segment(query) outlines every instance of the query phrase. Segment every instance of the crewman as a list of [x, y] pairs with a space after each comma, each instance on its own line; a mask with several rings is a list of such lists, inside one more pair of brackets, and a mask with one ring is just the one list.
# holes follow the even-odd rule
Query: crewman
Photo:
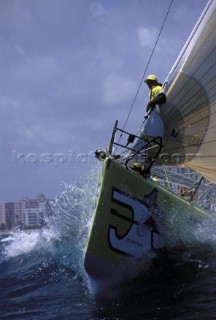
[[[158, 82], [157, 76], [150, 74], [144, 81], [150, 89], [149, 96], [150, 100], [145, 108], [147, 113], [145, 117], [143, 130], [140, 135], [140, 138], [133, 147], [135, 152], [141, 149], [145, 145], [146, 141], [155, 137], [159, 137], [163, 138], [164, 132], [164, 125], [162, 120], [160, 116], [160, 108], [162, 104], [166, 102], [166, 96], [163, 90], [162, 84]], [[137, 171], [141, 171], [143, 164], [138, 161], [133, 163], [132, 169]]]
[[144, 81], [144, 83], [146, 83], [150, 90], [149, 94], [150, 100], [148, 104], [147, 105], [146, 110], [147, 112], [152, 108], [157, 105], [160, 105], [166, 102], [166, 96], [163, 90], [163, 87], [161, 83], [159, 83], [157, 77], [154, 75], [149, 75]]

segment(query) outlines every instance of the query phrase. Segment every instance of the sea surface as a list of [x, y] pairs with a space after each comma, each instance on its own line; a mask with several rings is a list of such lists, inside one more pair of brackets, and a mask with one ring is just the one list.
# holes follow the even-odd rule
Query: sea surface
[[177, 261], [162, 261], [149, 269], [142, 276], [132, 279], [114, 288], [100, 288], [100, 295], [97, 294], [94, 285], [90, 283], [83, 266], [85, 247], [92, 221], [93, 212], [95, 204], [95, 189], [97, 185], [97, 178], [93, 173], [86, 183], [75, 183], [71, 185], [66, 185], [63, 193], [57, 198], [53, 207], [53, 215], [42, 229], [29, 232], [15, 230], [10, 234], [0, 236], [0, 320], [7, 320], [11, 319], [44, 320], [58, 319], [69, 320], [96, 320], [177, 319], [216, 319], [216, 217], [212, 217], [211, 221], [197, 229], [197, 240], [195, 244], [188, 242], [182, 258]]

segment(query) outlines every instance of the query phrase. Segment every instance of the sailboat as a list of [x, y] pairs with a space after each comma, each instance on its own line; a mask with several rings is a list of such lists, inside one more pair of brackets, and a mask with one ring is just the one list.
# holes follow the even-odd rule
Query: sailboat
[[[159, 136], [150, 140], [145, 144], [145, 150], [149, 150], [150, 158], [148, 174], [141, 174], [131, 170], [129, 164], [134, 159], [127, 156], [133, 148], [133, 141], [140, 137], [119, 128], [117, 120], [114, 126], [110, 141], [106, 150], [97, 150], [96, 155], [102, 162], [98, 183], [97, 202], [85, 254], [84, 267], [91, 280], [114, 281], [120, 277], [126, 278], [130, 274], [138, 274], [151, 265], [156, 257], [163, 253], [169, 257], [177, 253], [170, 247], [173, 238], [177, 242], [184, 241], [184, 237], [190, 233], [191, 228], [201, 224], [212, 215], [209, 211], [195, 205], [192, 200], [196, 193], [203, 177], [216, 184], [216, 31], [216, 1], [210, 0], [204, 10], [177, 59], [164, 84], [167, 100], [161, 109], [161, 116], [164, 122], [165, 130], [163, 142]], [[189, 201], [183, 196], [167, 188], [163, 181], [157, 173], [165, 167], [173, 168], [173, 174], [182, 168], [194, 171], [198, 181], [194, 184], [193, 193], [189, 195]], [[182, 181], [182, 185], [187, 186], [187, 176]], [[121, 155], [116, 153], [117, 148], [122, 151]], [[141, 149], [134, 154], [143, 154]]]

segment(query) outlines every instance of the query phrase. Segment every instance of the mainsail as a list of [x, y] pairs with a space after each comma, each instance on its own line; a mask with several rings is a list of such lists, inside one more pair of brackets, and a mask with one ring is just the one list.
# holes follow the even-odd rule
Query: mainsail
[[191, 168], [210, 180], [216, 183], [216, 1], [212, 0], [208, 3], [181, 52], [177, 60], [168, 76], [164, 86], [167, 94], [167, 102], [161, 109], [161, 115], [163, 119], [165, 128], [164, 143], [163, 151], [160, 156], [159, 162], [168, 165], [172, 165]]

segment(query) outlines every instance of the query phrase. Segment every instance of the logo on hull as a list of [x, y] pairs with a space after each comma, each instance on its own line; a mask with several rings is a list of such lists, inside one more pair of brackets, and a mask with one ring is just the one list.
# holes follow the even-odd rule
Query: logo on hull
[[122, 191], [114, 188], [112, 190], [112, 202], [110, 212], [112, 216], [112, 224], [109, 225], [108, 238], [109, 244], [112, 250], [124, 254], [136, 257], [141, 257], [144, 255], [149, 254], [154, 249], [162, 248], [164, 244], [162, 233], [163, 233], [163, 210], [157, 206], [156, 202], [158, 190], [154, 189], [150, 194], [144, 196], [143, 201]]

